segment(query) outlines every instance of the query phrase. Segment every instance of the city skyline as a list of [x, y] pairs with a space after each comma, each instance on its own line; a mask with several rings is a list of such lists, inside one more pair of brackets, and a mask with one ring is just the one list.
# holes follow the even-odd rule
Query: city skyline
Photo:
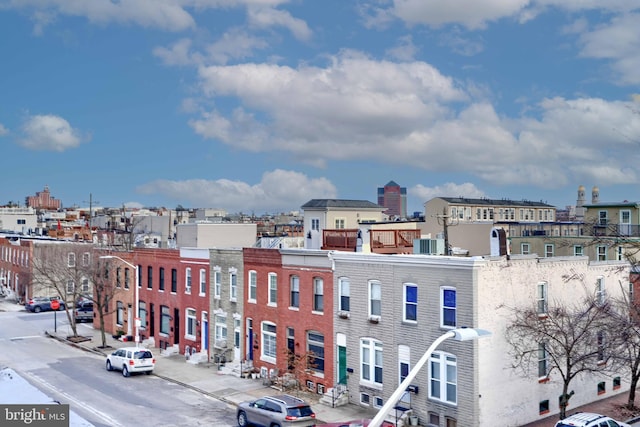
[[268, 0], [95, 1], [74, 3], [61, 0], [0, 1], [0, 37], [11, 42], [0, 45], [0, 137], [5, 161], [0, 203], [20, 202], [46, 187], [66, 206], [88, 206], [90, 196], [100, 206], [213, 207], [233, 211], [269, 212], [295, 210], [312, 198], [376, 200], [376, 189], [391, 180], [407, 188], [407, 214], [423, 210], [423, 203], [436, 196], [544, 201], [559, 208], [575, 203], [577, 186], [599, 187], [602, 201], [640, 200], [637, 146], [640, 141], [640, 6], [634, 0], [619, 0], [603, 5], [575, 0], [425, 2], [417, 0], [306, 1]]

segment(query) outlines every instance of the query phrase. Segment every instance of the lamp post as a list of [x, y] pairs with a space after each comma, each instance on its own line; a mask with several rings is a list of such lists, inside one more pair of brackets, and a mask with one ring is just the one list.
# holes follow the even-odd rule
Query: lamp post
[[116, 259], [133, 268], [135, 276], [135, 297], [134, 307], [135, 313], [134, 319], [135, 335], [134, 337], [136, 345], [136, 349], [139, 345], [139, 329], [140, 325], [139, 310], [139, 267], [115, 255], [105, 255], [98, 258], [103, 259]]
[[431, 356], [431, 355], [440, 344], [447, 339], [452, 338], [459, 341], [473, 340], [484, 336], [488, 336], [492, 333], [483, 329], [469, 328], [457, 328], [449, 331], [437, 338], [431, 345], [397, 388], [369, 424], [368, 427], [380, 427], [384, 419], [391, 409], [395, 406], [397, 402], [406, 391], [412, 381], [423, 366]]

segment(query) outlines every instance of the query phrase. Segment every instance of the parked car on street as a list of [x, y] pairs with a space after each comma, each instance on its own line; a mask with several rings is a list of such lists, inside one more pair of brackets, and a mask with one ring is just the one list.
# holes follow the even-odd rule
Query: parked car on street
[[[317, 424], [316, 427], [367, 427], [372, 420], [370, 419], [357, 419], [348, 421], [340, 422], [335, 422], [323, 424]], [[391, 422], [383, 421], [381, 425], [383, 427], [395, 427]]]
[[622, 422], [616, 421], [607, 416], [594, 413], [579, 412], [559, 421], [555, 425], [555, 427], [631, 427], [630, 425]]
[[93, 302], [89, 300], [82, 300], [76, 304], [76, 308], [74, 310], [74, 318], [76, 323], [83, 322], [92, 322], [94, 317], [93, 306]]
[[133, 373], [143, 372], [147, 374], [151, 374], [155, 365], [155, 359], [151, 351], [145, 348], [139, 347], [124, 347], [117, 350], [107, 356], [106, 365], [106, 371], [121, 370], [123, 377], [128, 377]]
[[246, 427], [250, 425], [270, 427], [276, 425], [282, 427], [300, 427], [315, 426], [316, 422], [316, 415], [307, 402], [299, 398], [290, 395], [282, 394], [284, 395], [266, 396], [255, 400], [243, 402], [238, 405], [237, 414], [237, 422], [240, 427]]
[[33, 297], [28, 300], [25, 304], [25, 309], [28, 311], [38, 313], [44, 311], [51, 311], [51, 301], [58, 300], [59, 304], [59, 311], [65, 310], [65, 306], [64, 302], [56, 297]]

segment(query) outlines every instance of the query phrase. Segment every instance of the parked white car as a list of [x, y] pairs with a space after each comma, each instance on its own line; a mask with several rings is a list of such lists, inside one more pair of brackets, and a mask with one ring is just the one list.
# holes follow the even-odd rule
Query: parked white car
[[593, 413], [579, 412], [559, 421], [555, 425], [555, 427], [631, 427], [630, 425], [622, 422], [616, 421], [611, 418], [610, 417]]
[[144, 372], [147, 374], [151, 374], [155, 365], [155, 359], [151, 351], [145, 348], [129, 347], [125, 347], [117, 350], [107, 356], [106, 365], [106, 371], [121, 370], [124, 377], [128, 377], [133, 373]]

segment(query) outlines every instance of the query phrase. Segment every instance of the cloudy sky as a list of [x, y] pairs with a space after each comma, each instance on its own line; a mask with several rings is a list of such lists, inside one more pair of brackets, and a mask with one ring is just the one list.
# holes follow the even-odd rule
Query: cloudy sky
[[234, 212], [278, 212], [295, 210], [312, 198], [376, 199], [376, 189], [393, 180], [408, 190], [408, 212], [418, 211], [433, 196], [456, 196], [540, 200], [562, 207], [575, 203], [578, 185], [599, 187], [602, 201], [640, 200], [640, 2], [633, 0], [0, 0], [0, 142], [2, 157], [0, 203], [19, 202], [45, 187], [66, 206], [111, 205], [214, 207]]

